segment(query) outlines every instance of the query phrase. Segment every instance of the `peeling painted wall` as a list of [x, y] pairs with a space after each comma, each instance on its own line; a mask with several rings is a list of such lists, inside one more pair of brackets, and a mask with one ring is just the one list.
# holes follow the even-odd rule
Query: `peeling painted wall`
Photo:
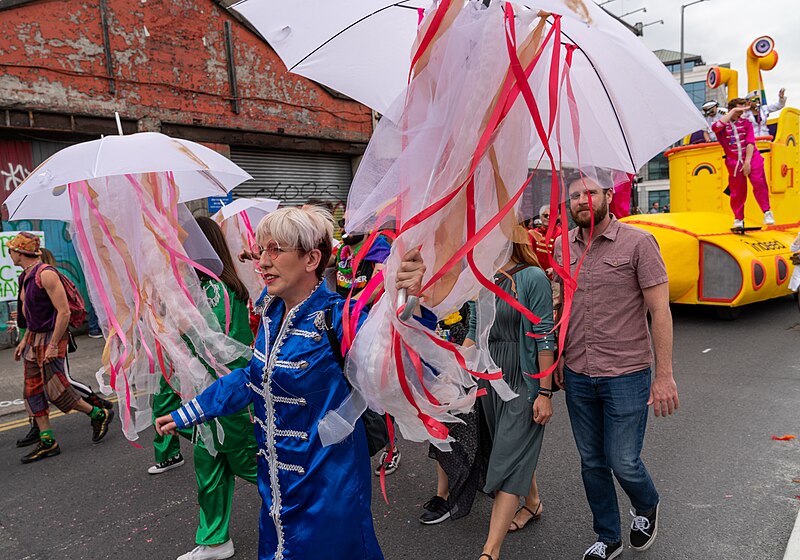
[[[117, 92], [111, 95], [106, 70], [99, 0], [58, 0], [28, 4], [1, 12], [0, 23], [0, 107], [108, 116], [119, 110], [121, 117], [137, 120], [147, 118], [167, 123], [245, 130], [362, 143], [366, 143], [372, 130], [370, 110], [361, 104], [333, 97], [314, 82], [287, 72], [282, 62], [267, 44], [210, 0], [108, 0], [110, 44]], [[223, 25], [228, 19], [232, 24], [241, 112], [236, 115], [231, 108]]]

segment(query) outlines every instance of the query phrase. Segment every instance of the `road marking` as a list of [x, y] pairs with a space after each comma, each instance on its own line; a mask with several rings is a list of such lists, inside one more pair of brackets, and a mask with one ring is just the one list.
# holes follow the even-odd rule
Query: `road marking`
[[16, 399], [12, 401], [0, 401], [0, 408], [5, 408], [13, 406], [20, 406], [24, 405], [24, 401], [21, 399]]
[[[29, 424], [29, 419], [30, 418], [26, 417], [21, 419], [10, 421], [4, 423], [0, 423], [0, 432], [4, 432], [10, 430], [30, 425]], [[65, 413], [60, 411], [56, 411], [49, 414], [50, 419], [65, 416]], [[111, 403], [118, 402], [118, 397], [114, 396], [108, 399]]]
[[795, 522], [793, 530], [790, 536], [784, 556], [784, 560], [796, 560], [800, 559], [800, 511], [799, 511]]

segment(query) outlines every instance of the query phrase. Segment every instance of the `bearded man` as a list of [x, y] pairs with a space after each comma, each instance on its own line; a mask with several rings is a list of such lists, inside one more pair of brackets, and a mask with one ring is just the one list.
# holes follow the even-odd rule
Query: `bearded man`
[[[666, 269], [655, 238], [649, 232], [620, 222], [608, 212], [613, 196], [611, 174], [597, 169], [594, 178], [578, 173], [566, 177], [571, 214], [577, 226], [569, 232], [570, 266], [573, 276], [583, 255], [566, 331], [564, 352], [555, 377], [557, 384], [564, 389], [572, 430], [581, 459], [581, 469], [585, 492], [592, 512], [597, 541], [586, 550], [583, 560], [606, 560], [617, 557], [623, 550], [619, 510], [613, 476], [632, 502], [630, 544], [636, 550], [645, 550], [652, 545], [657, 533], [660, 498], [652, 479], [640, 457], [650, 404], [656, 416], [671, 415], [679, 406], [677, 389], [672, 372], [672, 325]], [[646, 318], [648, 310], [652, 318], [652, 338], [655, 350], [655, 376], [651, 379], [651, 337]], [[561, 247], [557, 245], [554, 258], [563, 264]], [[557, 322], [560, 318], [562, 301], [556, 301]]]

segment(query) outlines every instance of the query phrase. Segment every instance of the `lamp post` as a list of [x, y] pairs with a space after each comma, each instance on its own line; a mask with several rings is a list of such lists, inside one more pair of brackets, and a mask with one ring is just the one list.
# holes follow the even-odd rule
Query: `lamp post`
[[685, 62], [684, 39], [684, 12], [687, 7], [706, 1], [707, 0], [695, 0], [695, 1], [685, 4], [681, 6], [681, 23], [680, 46], [681, 57], [680, 58], [680, 85], [683, 86], [684, 84], [684, 66]]
[[[628, 12], [617, 17], [621, 18], [640, 12], [645, 12], [647, 11], [646, 7], [642, 7], [642, 8]], [[702, 1], [704, 0], [699, 0]]]
[[664, 20], [662, 19], [647, 23], [639, 22], [634, 24], [634, 27], [637, 31], [639, 36], [643, 36], [643, 31], [645, 27], [650, 26], [656, 24], [664, 24]]

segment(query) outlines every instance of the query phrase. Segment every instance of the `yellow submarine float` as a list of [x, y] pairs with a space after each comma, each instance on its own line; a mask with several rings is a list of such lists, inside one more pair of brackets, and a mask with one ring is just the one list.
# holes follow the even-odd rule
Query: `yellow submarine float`
[[[738, 316], [739, 306], [785, 296], [791, 293], [788, 286], [793, 268], [790, 247], [800, 227], [800, 111], [787, 106], [782, 109], [778, 117], [766, 121], [775, 136], [757, 137], [757, 148], [764, 158], [771, 205], [777, 224], [741, 234], [731, 232], [733, 216], [727, 194], [728, 176], [721, 146], [715, 142], [679, 146], [664, 152], [669, 162], [670, 188], [670, 213], [633, 215], [621, 220], [653, 233], [659, 242], [668, 272], [671, 303], [714, 305], [720, 317], [729, 319]], [[748, 91], [759, 90], [764, 104], [765, 98], [761, 71], [773, 69], [778, 59], [771, 37], [759, 37], [749, 46], [747, 55]], [[709, 70], [707, 84], [712, 88], [727, 85], [729, 100], [738, 97], [738, 73], [733, 69], [714, 67]], [[745, 210], [745, 226], [761, 225], [764, 217], [753, 197], [750, 183]]]

